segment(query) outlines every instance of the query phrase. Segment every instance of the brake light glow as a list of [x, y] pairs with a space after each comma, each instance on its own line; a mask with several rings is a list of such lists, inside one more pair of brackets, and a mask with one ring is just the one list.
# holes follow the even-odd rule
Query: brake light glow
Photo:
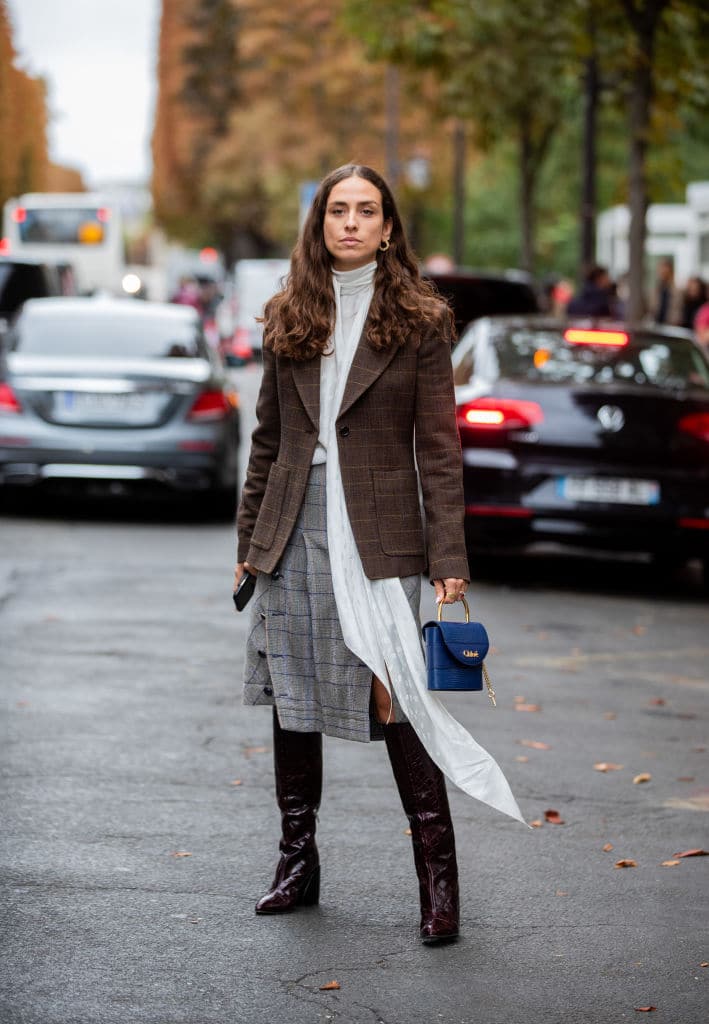
[[12, 213], [12, 220], [16, 223], [21, 224], [25, 222], [27, 218], [27, 210], [23, 207], [16, 207]]
[[581, 344], [598, 345], [616, 347], [622, 347], [628, 344], [629, 339], [627, 333], [621, 331], [569, 328], [564, 333], [564, 339], [571, 344]]
[[239, 404], [235, 392], [224, 392], [220, 390], [204, 391], [196, 398], [188, 414], [188, 419], [203, 421], [220, 419], [224, 417]]
[[5, 255], [9, 254], [11, 250], [10, 241], [7, 237], [2, 237], [4, 238], [0, 238], [0, 255]]
[[18, 413], [22, 412], [22, 407], [13, 390], [8, 383], [0, 383], [0, 412], [9, 413]]
[[500, 429], [525, 429], [543, 421], [543, 410], [536, 402], [512, 399], [500, 399], [489, 397], [482, 397], [458, 407], [458, 424], [465, 428]]
[[678, 423], [678, 429], [684, 433], [688, 434], [705, 442], [709, 442], [709, 413], [699, 412], [701, 413], [691, 413], [681, 418]]
[[110, 220], [111, 216], [111, 212], [109, 208], [105, 207], [99, 207], [97, 211], [96, 215], [99, 222], [106, 223]]

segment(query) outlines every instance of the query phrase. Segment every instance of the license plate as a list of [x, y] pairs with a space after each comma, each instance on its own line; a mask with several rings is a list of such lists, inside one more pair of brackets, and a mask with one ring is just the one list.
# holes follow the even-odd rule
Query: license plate
[[69, 391], [55, 393], [55, 417], [65, 422], [102, 421], [132, 422], [143, 419], [150, 410], [149, 395], [137, 393], [101, 393]]
[[578, 477], [566, 476], [558, 480], [558, 489], [562, 497], [572, 501], [635, 505], [657, 505], [660, 500], [660, 484], [655, 481], [635, 479], [614, 478]]

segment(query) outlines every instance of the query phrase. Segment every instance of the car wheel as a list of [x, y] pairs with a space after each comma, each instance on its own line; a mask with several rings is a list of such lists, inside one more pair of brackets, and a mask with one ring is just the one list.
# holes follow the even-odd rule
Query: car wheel
[[231, 486], [213, 486], [207, 493], [204, 506], [207, 517], [218, 521], [234, 521], [237, 507], [237, 489], [235, 484]]

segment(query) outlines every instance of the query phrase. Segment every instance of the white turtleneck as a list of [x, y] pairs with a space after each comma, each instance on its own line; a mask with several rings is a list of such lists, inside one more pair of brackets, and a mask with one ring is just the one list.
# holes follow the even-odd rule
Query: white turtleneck
[[344, 388], [354, 355], [359, 342], [374, 291], [374, 278], [377, 266], [376, 261], [350, 271], [332, 271], [336, 310], [334, 330], [327, 352], [321, 359], [320, 376], [320, 415], [318, 443], [312, 461], [313, 465], [325, 463], [327, 459], [327, 438], [330, 426], [334, 424], [342, 399]]

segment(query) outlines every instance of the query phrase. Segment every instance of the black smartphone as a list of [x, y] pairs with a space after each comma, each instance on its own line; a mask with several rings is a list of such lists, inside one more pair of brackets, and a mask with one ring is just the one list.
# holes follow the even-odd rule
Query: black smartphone
[[256, 581], [256, 576], [246, 571], [243, 576], [235, 592], [233, 592], [233, 599], [237, 611], [242, 611], [252, 596], [254, 592]]

